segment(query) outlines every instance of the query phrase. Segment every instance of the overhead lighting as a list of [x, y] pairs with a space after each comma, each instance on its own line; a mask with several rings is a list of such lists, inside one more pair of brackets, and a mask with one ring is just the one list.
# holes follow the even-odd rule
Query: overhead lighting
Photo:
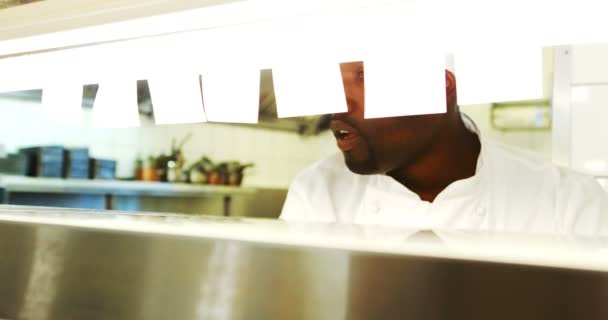
[[[154, 1], [159, 3], [141, 6], [151, 12], [174, 12], [88, 27], [91, 21], [87, 16], [107, 23], [112, 15], [124, 17], [135, 16], [133, 6], [126, 6], [121, 2], [106, 4], [103, 8], [87, 6], [78, 10], [80, 14], [41, 21], [31, 21], [32, 17], [26, 17], [22, 25], [0, 24], [0, 38], [9, 39], [0, 42], [0, 56], [16, 54], [112, 41], [132, 39], [200, 30], [206, 30], [265, 22], [275, 22], [279, 24], [297, 17], [331, 15], [335, 17], [347, 15], [357, 10], [363, 12], [387, 5], [400, 6], [414, 4], [425, 9], [417, 13], [421, 20], [431, 19], [434, 29], [441, 31], [443, 40], [456, 50], [476, 45], [480, 40], [489, 45], [499, 44], [556, 45], [591, 42], [605, 42], [608, 38], [608, 20], [604, 19], [603, 1], [593, 0], [565, 0], [561, 1], [543, 0], [436, 0], [414, 1], [347, 0], [317, 1], [251, 0], [247, 1], [225, 1], [230, 3], [211, 6], [203, 0], [197, 9], [195, 4], [185, 5], [179, 1]], [[438, 35], [425, 28], [415, 30], [428, 40]], [[52, 30], [60, 30], [67, 25], [76, 29], [49, 33], [43, 27], [48, 26]], [[42, 34], [31, 36], [32, 29], [41, 29]], [[0, 12], [0, 20], [11, 12]], [[14, 24], [15, 19], [4, 19]], [[546, 14], [547, 8], [551, 8], [551, 14]], [[332, 28], [341, 28], [337, 22]], [[142, 16], [140, 9], [137, 16]], [[512, 23], [515, 16], [517, 23]]]
[[[106, 90], [109, 77], [162, 81], [151, 76], [159, 65], [177, 63], [202, 73], [206, 68], [194, 68], [196, 56], [208, 64], [238, 61], [239, 56], [255, 55], [257, 60], [250, 64], [261, 68], [263, 64], [272, 67], [279, 118], [345, 112], [347, 108], [338, 63], [356, 59], [365, 61], [366, 118], [445, 112], [444, 49], [432, 44], [447, 39], [444, 30], [470, 30], [450, 21], [446, 9], [460, 1], [430, 0], [444, 7], [427, 6], [417, 12], [413, 1], [316, 1], [308, 2], [260, 1], [244, 2], [122, 22], [59, 33], [0, 42], [0, 55], [49, 49], [94, 42], [120, 40], [144, 36], [150, 38], [58, 51], [58, 55], [70, 55], [70, 62], [61, 59], [61, 65], [84, 71], [76, 78], [83, 83], [101, 83], [100, 91]], [[454, 62], [460, 104], [466, 104], [542, 98], [542, 57], [539, 49], [532, 55], [508, 47], [494, 50], [484, 47], [477, 49], [467, 48], [475, 43], [465, 41], [464, 49], [458, 48]], [[210, 96], [206, 98], [213, 121], [253, 121], [253, 111], [244, 100], [260, 86], [244, 88], [253, 83], [249, 75], [225, 88], [226, 80], [210, 69], [207, 76], [212, 82], [203, 85]], [[35, 66], [49, 65], [46, 52], [35, 56], [0, 59], [0, 90], [14, 91], [41, 87], [52, 72]], [[218, 108], [219, 98], [237, 87], [247, 93], [230, 99], [243, 99], [236, 104], [250, 111], [230, 120], [220, 113], [227, 107]], [[172, 83], [163, 83], [154, 89], [157, 102]], [[486, 25], [484, 35], [491, 38], [491, 30], [507, 31], [498, 23]], [[455, 40], [448, 45], [455, 45], [472, 34], [449, 32]], [[174, 115], [161, 116], [160, 123], [169, 123], [182, 120], [169, 118]], [[180, 114], [180, 119], [199, 122], [202, 117], [186, 117]], [[237, 46], [227, 40], [248, 41], [246, 46]], [[497, 12], [491, 5], [483, 4], [481, 9]], [[524, 1], [517, 0], [514, 8], [523, 8]], [[58, 75], [72, 82], [74, 75]], [[188, 89], [188, 100], [193, 101], [193, 90]], [[466, 12], [465, 8], [454, 7], [457, 13]], [[128, 115], [129, 123], [137, 117]], [[263, 46], [255, 46], [266, 38]], [[205, 51], [217, 51], [208, 56]], [[463, 0], [474, 3], [479, 0]], [[223, 51], [227, 56], [217, 55]]]
[[93, 108], [93, 126], [101, 128], [119, 128], [136, 127], [140, 125], [139, 117], [137, 95], [137, 88], [136, 81], [119, 77], [115, 79], [110, 79], [100, 82]]
[[198, 75], [192, 73], [190, 74], [164, 74], [148, 79], [148, 83], [150, 91], [154, 113], [155, 123], [160, 124], [199, 123], [207, 121], [203, 107], [203, 103]]
[[[44, 29], [43, 34], [30, 36], [32, 25], [40, 28], [48, 25], [54, 29], [59, 29], [64, 25], [75, 25], [80, 20], [83, 25], [89, 24], [85, 17], [100, 18], [108, 22], [112, 15], [127, 17], [132, 14], [127, 11], [133, 9], [129, 5], [125, 8], [116, 8], [112, 2], [100, 8], [88, 6], [80, 10], [89, 10], [76, 17], [72, 16], [62, 17], [49, 22], [45, 21], [32, 21], [21, 33], [29, 36], [19, 36], [19, 26], [5, 26], [0, 23], [0, 37], [3, 32], [10, 34], [10, 39], [0, 42], [0, 56], [51, 49], [68, 47], [112, 41], [131, 39], [199, 30], [204, 30], [256, 23], [264, 21], [273, 21], [301, 16], [333, 12], [339, 13], [367, 6], [375, 6], [388, 1], [372, 0], [312, 0], [304, 2], [298, 1], [270, 0], [250, 0], [246, 1], [228, 1], [224, 4], [211, 6], [203, 0], [198, 8], [184, 9], [183, 1], [175, 1], [173, 9], [178, 8], [177, 12], [162, 14], [93, 26], [85, 26], [71, 30], [47, 33]], [[172, 1], [155, 1], [166, 10], [172, 10]], [[9, 14], [0, 11], [0, 22], [3, 14]], [[117, 1], [116, 6], [120, 6], [123, 2]], [[153, 10], [160, 10], [151, 4]]]
[[[536, 0], [532, 1], [526, 0], [427, 0], [419, 2], [432, 9], [432, 14], [441, 17], [438, 21], [438, 28], [444, 31], [443, 41], [453, 50], [465, 50], [477, 47], [479, 43], [483, 43], [485, 47], [504, 46], [545, 46], [568, 45], [608, 41], [608, 22], [605, 18], [604, 2], [595, 0]], [[547, 14], [548, 7], [551, 13]]]

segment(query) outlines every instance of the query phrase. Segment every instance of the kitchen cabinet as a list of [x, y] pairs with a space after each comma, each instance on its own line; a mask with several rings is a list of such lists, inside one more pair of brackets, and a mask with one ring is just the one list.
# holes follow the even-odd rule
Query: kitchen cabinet
[[599, 178], [608, 176], [608, 147], [603, 143], [608, 137], [608, 130], [604, 122], [608, 117], [608, 63], [604, 58], [608, 53], [608, 45], [580, 45], [555, 48], [554, 85], [552, 101], [553, 115], [553, 159], [558, 163]]
[[608, 119], [608, 80], [605, 84], [585, 85], [580, 85], [572, 87], [572, 108], [571, 113], [572, 119], [571, 123], [572, 127], [571, 135], [572, 143], [571, 160], [572, 166], [575, 170], [587, 173], [596, 176], [608, 176], [608, 145], [602, 142], [608, 141], [608, 131], [606, 128], [606, 119]]
[[572, 84], [575, 85], [591, 84], [604, 83], [608, 83], [608, 61], [606, 61], [606, 57], [608, 57], [608, 44], [597, 44], [595, 45], [579, 45], [572, 47], [571, 53], [572, 55]]

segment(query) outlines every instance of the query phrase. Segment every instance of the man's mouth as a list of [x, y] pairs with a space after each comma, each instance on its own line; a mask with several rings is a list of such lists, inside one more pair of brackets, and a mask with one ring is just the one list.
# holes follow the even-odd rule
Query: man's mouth
[[360, 136], [356, 129], [347, 123], [341, 120], [331, 120], [331, 128], [334, 135], [337, 141], [338, 148], [343, 151], [348, 151], [355, 147], [355, 146], [360, 140]]
[[350, 131], [344, 130], [338, 130], [334, 132], [334, 135], [338, 140], [342, 140], [346, 138], [350, 133]]

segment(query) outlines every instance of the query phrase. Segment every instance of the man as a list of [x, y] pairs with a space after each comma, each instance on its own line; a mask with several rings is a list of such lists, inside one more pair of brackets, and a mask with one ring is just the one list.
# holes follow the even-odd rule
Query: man
[[447, 113], [440, 114], [372, 119], [364, 119], [364, 77], [363, 62], [341, 64], [341, 68], [348, 108], [348, 113], [332, 115], [331, 127], [341, 153], [312, 165], [297, 176], [290, 188], [281, 216], [283, 220], [391, 225], [421, 229], [457, 229], [512, 232], [589, 235], [608, 234], [608, 203], [605, 193], [593, 179], [557, 167], [535, 156], [481, 139], [472, 121], [460, 113], [457, 103], [455, 76], [446, 70]]

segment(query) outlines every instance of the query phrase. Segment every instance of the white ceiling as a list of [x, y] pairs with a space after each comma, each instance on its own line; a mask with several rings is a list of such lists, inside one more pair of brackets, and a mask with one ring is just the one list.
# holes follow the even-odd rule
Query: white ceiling
[[[152, 16], [234, 2], [242, 0], [76, 0], [48, 0], [42, 1], [22, 0], [0, 0], [0, 8], [11, 7], [0, 11], [0, 41], [74, 29]], [[28, 2], [34, 2], [27, 5], [20, 5]]]

